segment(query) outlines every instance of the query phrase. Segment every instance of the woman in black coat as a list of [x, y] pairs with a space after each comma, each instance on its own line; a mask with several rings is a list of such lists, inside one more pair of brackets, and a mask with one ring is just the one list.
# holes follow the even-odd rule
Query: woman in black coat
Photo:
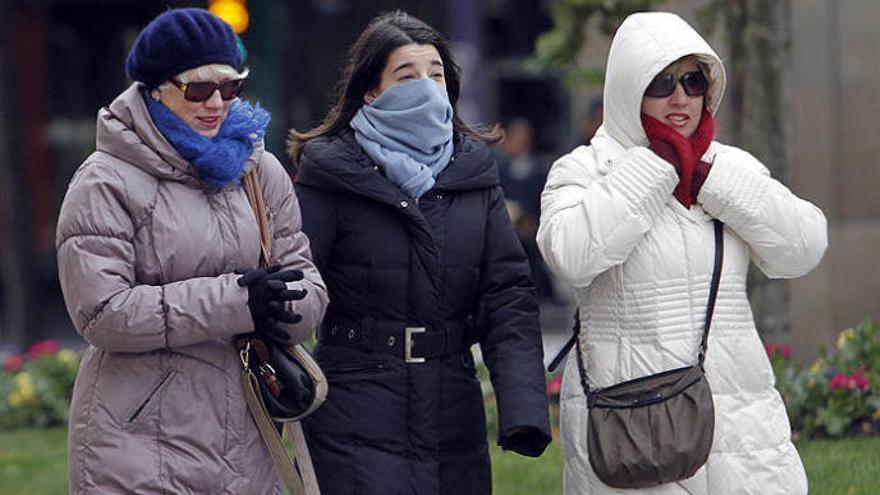
[[459, 72], [442, 37], [424, 22], [399, 11], [375, 18], [351, 47], [338, 101], [319, 127], [305, 134], [291, 132], [290, 154], [298, 165], [297, 188], [303, 215], [303, 229], [310, 238], [315, 262], [324, 277], [331, 301], [314, 351], [331, 384], [327, 402], [304, 423], [322, 494], [491, 494], [491, 477], [481, 390], [470, 348], [479, 343], [496, 392], [499, 412], [499, 446], [528, 456], [540, 456], [550, 439], [537, 304], [528, 264], [508, 218], [496, 167], [485, 141], [498, 140], [496, 135], [482, 135], [468, 128], [453, 110], [459, 93]]

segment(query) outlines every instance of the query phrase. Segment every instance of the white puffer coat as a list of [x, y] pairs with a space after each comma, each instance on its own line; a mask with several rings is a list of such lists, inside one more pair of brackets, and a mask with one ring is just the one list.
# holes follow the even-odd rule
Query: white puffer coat
[[[725, 222], [723, 270], [705, 365], [715, 402], [716, 418], [714, 444], [707, 464], [690, 479], [637, 492], [656, 494], [800, 494], [808, 491], [804, 469], [790, 438], [790, 425], [746, 297], [746, 273], [751, 260], [769, 277], [788, 278], [805, 274], [818, 264], [827, 246], [827, 223], [821, 211], [770, 177], [767, 168], [745, 151], [713, 142], [703, 159], [714, 164], [694, 206], [687, 210], [671, 194], [678, 180], [672, 166], [649, 151], [639, 115], [642, 95], [650, 80], [672, 61], [693, 53], [709, 66], [708, 110], [715, 112], [724, 89], [724, 71], [718, 56], [692, 28], [674, 14], [651, 13], [631, 15], [619, 28], [610, 50], [605, 87], [605, 121], [589, 147], [580, 146], [554, 163], [542, 197], [542, 212], [538, 240], [542, 253], [554, 272], [575, 287], [581, 314], [580, 346], [590, 379], [598, 388], [695, 362], [704, 321], [714, 256], [713, 217]], [[562, 433], [565, 464], [564, 485], [566, 494], [635, 493], [608, 487], [597, 478], [589, 465], [587, 447], [587, 409], [574, 358], [568, 359], [562, 393]]]

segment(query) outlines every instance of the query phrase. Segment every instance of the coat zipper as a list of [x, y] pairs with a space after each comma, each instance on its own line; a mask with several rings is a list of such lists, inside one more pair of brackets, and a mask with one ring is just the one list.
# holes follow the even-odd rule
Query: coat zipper
[[145, 398], [133, 412], [127, 420], [128, 423], [132, 423], [142, 412], [172, 375], [174, 371], [169, 369], [155, 386], [150, 391]]

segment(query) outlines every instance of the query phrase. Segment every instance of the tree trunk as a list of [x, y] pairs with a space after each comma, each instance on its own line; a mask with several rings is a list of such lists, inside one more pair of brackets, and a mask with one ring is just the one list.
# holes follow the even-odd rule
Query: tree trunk
[[[740, 71], [739, 80], [743, 83], [740, 137], [742, 146], [768, 167], [773, 177], [784, 182], [790, 171], [791, 163], [790, 86], [791, 52], [790, 0], [747, 0], [742, 14], [745, 20], [742, 24], [745, 43], [745, 63], [734, 63]], [[787, 340], [790, 329], [789, 306], [789, 290], [787, 282], [782, 280], [770, 280], [753, 267], [750, 275], [750, 296], [758, 328], [766, 340]]]

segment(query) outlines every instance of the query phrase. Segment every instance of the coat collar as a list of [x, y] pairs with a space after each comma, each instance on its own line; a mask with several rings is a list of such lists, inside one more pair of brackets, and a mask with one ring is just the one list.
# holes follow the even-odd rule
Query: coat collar
[[[365, 196], [384, 203], [399, 205], [401, 201], [412, 200], [383, 175], [379, 166], [370, 159], [357, 143], [352, 132], [346, 130], [336, 135], [318, 138], [308, 143], [302, 153], [300, 170], [297, 175], [297, 182], [317, 188], [338, 192], [344, 192]], [[482, 189], [500, 184], [498, 171], [488, 147], [482, 142], [467, 136], [455, 134], [455, 151], [451, 163], [438, 177], [434, 188], [449, 191]]]
[[[200, 178], [196, 168], [182, 157], [154, 125], [142, 96], [142, 86], [138, 83], [134, 83], [114, 100], [109, 106], [101, 109], [98, 114], [96, 140], [96, 149], [111, 155], [137, 167], [158, 178], [208, 187]], [[261, 158], [264, 149], [262, 141], [254, 144], [254, 151], [248, 159], [243, 173], [250, 171]]]

